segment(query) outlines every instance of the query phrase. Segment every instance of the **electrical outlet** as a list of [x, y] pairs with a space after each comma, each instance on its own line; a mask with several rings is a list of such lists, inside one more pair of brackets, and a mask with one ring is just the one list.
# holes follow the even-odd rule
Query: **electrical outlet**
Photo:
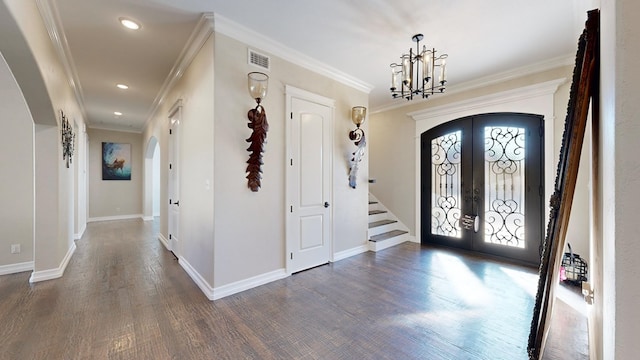
[[21, 252], [21, 248], [20, 244], [12, 244], [11, 247], [11, 253], [14, 254], [19, 254]]

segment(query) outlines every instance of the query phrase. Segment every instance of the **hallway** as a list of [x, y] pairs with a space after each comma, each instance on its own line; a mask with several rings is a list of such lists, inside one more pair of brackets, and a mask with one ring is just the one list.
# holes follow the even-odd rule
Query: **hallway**
[[[365, 359], [524, 359], [537, 276], [534, 270], [407, 243], [376, 253], [369, 252], [212, 302], [208, 301], [157, 238], [157, 222], [127, 221], [90, 223], [84, 237], [77, 242], [77, 249], [62, 279], [28, 285], [29, 272], [0, 277], [0, 359]], [[552, 330], [549, 346], [558, 347], [559, 359], [587, 359], [583, 355], [566, 348]]]

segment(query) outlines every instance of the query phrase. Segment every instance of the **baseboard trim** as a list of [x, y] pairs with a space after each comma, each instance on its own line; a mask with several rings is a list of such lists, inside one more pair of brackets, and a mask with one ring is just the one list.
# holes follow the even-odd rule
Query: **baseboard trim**
[[32, 271], [34, 267], [34, 262], [32, 261], [28, 261], [30, 262], [25, 262], [0, 266], [0, 275], [7, 275], [12, 274], [29, 271]]
[[138, 219], [142, 219], [144, 215], [140, 214], [132, 214], [130, 215], [109, 216], [101, 217], [96, 217], [90, 218], [89, 217], [88, 222], [93, 222], [112, 221], [123, 220]]
[[209, 300], [214, 300], [214, 288], [202, 277], [200, 273], [195, 270], [190, 264], [190, 263], [183, 258], [180, 258], [178, 262], [180, 265], [201, 290], [207, 298]]
[[168, 240], [165, 238], [163, 234], [159, 233], [158, 238], [158, 239], [164, 246], [166, 250], [171, 251]]
[[334, 254], [333, 257], [333, 262], [339, 261], [347, 258], [353, 256], [363, 253], [368, 251], [369, 249], [367, 245], [362, 245], [357, 247], [339, 252]]
[[411, 242], [415, 243], [419, 243], [419, 242], [416, 237], [417, 236], [412, 236], [411, 234], [408, 238], [408, 241]]
[[150, 221], [154, 220], [154, 217], [152, 216], [144, 216], [142, 217], [143, 221]]
[[80, 229], [79, 233], [75, 234], [74, 235], [74, 240], [80, 240], [84, 234], [84, 233], [86, 230], [86, 223], [84, 223], [82, 229]]
[[284, 268], [266, 273], [242, 280], [218, 287], [214, 288], [211, 300], [216, 300], [228, 296], [253, 288], [278, 280], [285, 278], [288, 276], [285, 269]]
[[33, 271], [31, 276], [28, 282], [32, 283], [54, 279], [62, 277], [67, 266], [70, 260], [76, 249], [75, 242], [73, 242], [67, 253], [63, 259], [59, 267], [55, 269], [44, 270], [40, 271]]

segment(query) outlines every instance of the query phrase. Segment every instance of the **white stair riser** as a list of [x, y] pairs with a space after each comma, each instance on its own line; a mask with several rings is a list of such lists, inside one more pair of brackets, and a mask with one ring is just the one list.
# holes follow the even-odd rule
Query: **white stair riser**
[[399, 225], [396, 221], [395, 223], [388, 224], [371, 228], [368, 229], [368, 235], [370, 239], [372, 236], [387, 232], [398, 229], [399, 231]]
[[376, 252], [399, 244], [409, 240], [409, 234], [403, 234], [398, 236], [381, 241], [373, 242], [369, 240], [369, 250]]
[[377, 221], [384, 220], [389, 218], [389, 213], [383, 213], [381, 214], [369, 215], [368, 217], [368, 221], [369, 223]]

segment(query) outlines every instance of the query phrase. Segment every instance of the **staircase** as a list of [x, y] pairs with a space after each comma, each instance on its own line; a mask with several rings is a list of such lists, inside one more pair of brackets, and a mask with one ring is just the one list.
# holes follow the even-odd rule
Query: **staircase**
[[391, 213], [371, 194], [369, 194], [369, 223], [368, 228], [369, 246], [369, 250], [376, 252], [387, 248], [411, 240], [408, 230], [405, 225], [398, 221], [398, 219]]

